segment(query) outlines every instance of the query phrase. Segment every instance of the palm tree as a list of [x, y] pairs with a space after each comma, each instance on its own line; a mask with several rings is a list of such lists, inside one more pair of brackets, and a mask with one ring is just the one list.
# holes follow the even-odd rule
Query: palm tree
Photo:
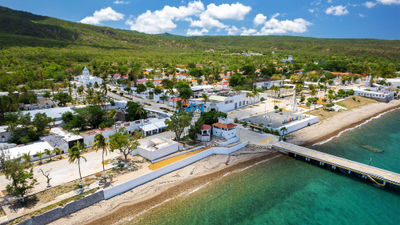
[[281, 133], [282, 131], [282, 136], [284, 136], [286, 134], [287, 130], [288, 129], [284, 126], [280, 128]]
[[108, 154], [107, 153], [108, 148], [107, 150], [108, 145], [104, 136], [100, 133], [97, 133], [94, 138], [94, 142], [93, 146], [96, 150], [96, 152], [100, 149], [102, 149], [102, 159], [103, 173], [103, 178], [105, 183], [106, 181], [106, 173], [105, 169], [104, 154]]
[[[277, 96], [277, 92], [281, 91], [280, 90], [279, 87], [273, 85], [271, 88], [271, 89], [274, 93], [276, 99]], [[276, 105], [276, 101], [274, 98], [274, 108]]]
[[141, 106], [136, 108], [136, 113], [135, 111], [136, 115], [139, 115], [143, 120], [142, 115], [146, 113], [146, 110], [142, 107]]
[[255, 98], [259, 96], [259, 95], [258, 91], [254, 88], [252, 91], [253, 99], [254, 97], [254, 101], [255, 103]]
[[248, 92], [247, 94], [246, 92], [246, 98], [252, 98], [253, 97], [253, 93], [252, 92]]
[[36, 154], [39, 159], [39, 164], [42, 164], [42, 160], [44, 153], [40, 152], [36, 153]]
[[57, 155], [61, 155], [63, 151], [63, 150], [59, 148], [55, 148], [52, 152], [53, 152], [53, 154]]
[[30, 152], [26, 153], [24, 153], [22, 157], [26, 163], [29, 163], [31, 160]]
[[204, 107], [206, 108], [206, 104], [209, 100], [209, 96], [205, 93], [204, 94], [203, 92], [202, 97], [204, 103]]
[[81, 183], [80, 184], [81, 188], [83, 185], [82, 175], [81, 172], [80, 163], [81, 159], [85, 159], [83, 160], [87, 161], [85, 157], [82, 155], [82, 151], [84, 148], [84, 146], [79, 142], [77, 142], [72, 148], [68, 149], [69, 153], [69, 162], [72, 163], [77, 162], [78, 164], [79, 174]]
[[108, 91], [107, 89], [107, 85], [105, 81], [103, 81], [101, 85], [101, 89], [103, 94], [106, 95], [107, 95]]
[[114, 127], [116, 130], [116, 126], [115, 119], [117, 115], [117, 113], [116, 109], [112, 109], [107, 112], [109, 118], [112, 118], [114, 123]]
[[165, 102], [166, 101], [170, 98], [166, 95], [162, 95], [160, 98], [163, 102], [164, 104]]
[[45, 149], [44, 152], [44, 154], [48, 155], [50, 160], [51, 162], [52, 160], [52, 156], [53, 152], [49, 149]]

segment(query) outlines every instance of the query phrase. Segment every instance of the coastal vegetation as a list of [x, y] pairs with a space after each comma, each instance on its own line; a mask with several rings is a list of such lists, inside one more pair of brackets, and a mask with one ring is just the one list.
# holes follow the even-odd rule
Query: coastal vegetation
[[[228, 37], [224, 36], [200, 37], [185, 37], [167, 34], [157, 35], [149, 35], [136, 32], [82, 24], [32, 14], [0, 7], [0, 90], [9, 91], [47, 88], [51, 90], [67, 86], [65, 81], [80, 73], [84, 65], [95, 75], [102, 77], [117, 73], [129, 75], [129, 80], [133, 81], [144, 76], [141, 69], [146, 68], [160, 69], [168, 73], [175, 73], [177, 67], [187, 68], [192, 76], [197, 77], [205, 74], [208, 81], [218, 81], [218, 71], [244, 71], [247, 77], [232, 76], [232, 86], [236, 86], [242, 80], [245, 89], [255, 78], [254, 71], [260, 68], [260, 74], [256, 77], [277, 77], [283, 74], [291, 75], [295, 70], [304, 69], [302, 79], [319, 79], [325, 70], [358, 74], [372, 74], [383, 77], [392, 77], [397, 75], [393, 72], [400, 70], [400, 41], [392, 41], [368, 39], [324, 39], [300, 37], [272, 36], [248, 37]], [[294, 63], [284, 63], [280, 60], [285, 58], [290, 54], [296, 59]], [[247, 52], [260, 52], [261, 56], [248, 57], [241, 54]], [[307, 73], [316, 70], [318, 76]], [[284, 65], [288, 66], [280, 69]]]

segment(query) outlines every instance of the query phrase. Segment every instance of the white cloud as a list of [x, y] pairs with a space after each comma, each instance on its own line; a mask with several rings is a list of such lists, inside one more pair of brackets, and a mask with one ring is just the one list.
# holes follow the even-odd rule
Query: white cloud
[[364, 18], [365, 16], [366, 15], [360, 13], [358, 14], [360, 18]]
[[155, 34], [171, 31], [177, 27], [175, 22], [180, 20], [190, 22], [191, 29], [186, 30], [188, 35], [202, 35], [209, 32], [210, 28], [224, 29], [228, 30], [230, 27], [219, 20], [233, 19], [231, 20], [243, 20], [246, 15], [250, 12], [251, 7], [243, 5], [240, 3], [215, 5], [213, 2], [205, 7], [201, 1], [192, 1], [194, 2], [189, 2], [187, 6], [181, 6], [177, 7], [165, 6], [160, 10], [152, 11], [148, 10], [135, 18], [131, 18], [126, 21], [126, 24], [129, 25], [131, 30], [135, 30], [141, 32]]
[[242, 5], [241, 3], [227, 4], [216, 5], [212, 3], [207, 6], [207, 10], [203, 13], [211, 17], [213, 17], [219, 19], [228, 19], [239, 20], [243, 20], [246, 15], [251, 11], [251, 7], [249, 6]]
[[257, 34], [257, 30], [255, 29], [251, 29], [251, 28], [249, 29], [242, 27], [242, 31], [241, 35], [244, 36], [248, 36], [255, 35]]
[[128, 1], [118, 0], [116, 0], [112, 3], [119, 5], [130, 4], [130, 2]]
[[231, 27], [226, 28], [226, 30], [228, 33], [228, 35], [237, 35], [240, 31], [240, 29], [235, 26], [231, 26]]
[[199, 15], [199, 20], [190, 20], [191, 22], [190, 27], [197, 27], [209, 29], [214, 28], [214, 27], [219, 29], [228, 28], [228, 26], [221, 22], [219, 19], [223, 20], [227, 19], [238, 20], [243, 20], [245, 16], [251, 11], [251, 7], [242, 5], [241, 3], [216, 5], [213, 3], [207, 5], [207, 9]]
[[340, 5], [336, 5], [338, 6], [332, 6], [326, 9], [325, 13], [329, 15], [340, 16], [348, 14], [349, 12], [346, 7], [347, 6]]
[[327, 0], [327, 3], [332, 3], [334, 1], [332, 0]]
[[247, 28], [243, 27], [241, 28], [242, 30], [241, 35], [247, 36], [250, 35], [270, 35], [277, 34], [298, 33], [302, 33], [306, 32], [308, 27], [312, 24], [302, 18], [298, 18], [293, 20], [279, 20], [276, 18], [279, 14], [275, 14], [272, 18], [266, 21], [265, 22], [260, 30], [258, 30], [251, 28]]
[[377, 0], [377, 2], [385, 5], [390, 5], [395, 4], [400, 5], [400, 0]]
[[260, 35], [282, 34], [285, 34], [290, 32], [297, 33], [303, 33], [307, 31], [307, 27], [312, 24], [302, 18], [298, 18], [293, 20], [279, 20], [275, 18], [271, 18], [271, 19], [267, 21], [258, 33]]
[[204, 4], [200, 1], [189, 2], [187, 6], [173, 7], [165, 5], [163, 9], [152, 12], [149, 10], [139, 16], [133, 20], [129, 18], [125, 23], [130, 26], [130, 29], [145, 33], [156, 34], [170, 31], [177, 27], [174, 21], [187, 19], [188, 17], [199, 14], [204, 11]]
[[257, 24], [257, 26], [265, 23], [267, 18], [267, 17], [260, 13], [261, 14], [257, 14], [253, 21], [256, 26]]
[[188, 29], [187, 31], [187, 35], [192, 36], [201, 36], [209, 32], [208, 31], [208, 30], [204, 28], [200, 30], [198, 29]]
[[368, 8], [372, 8], [376, 6], [376, 3], [374, 2], [368, 1], [364, 3], [364, 6]]
[[124, 18], [124, 14], [119, 13], [115, 11], [110, 7], [108, 7], [98, 11], [96, 10], [93, 15], [94, 16], [90, 16], [86, 17], [79, 22], [83, 23], [96, 25], [99, 24], [104, 21], [116, 21], [121, 20]]
[[314, 13], [315, 11], [315, 9], [309, 9], [307, 10], [311, 13]]

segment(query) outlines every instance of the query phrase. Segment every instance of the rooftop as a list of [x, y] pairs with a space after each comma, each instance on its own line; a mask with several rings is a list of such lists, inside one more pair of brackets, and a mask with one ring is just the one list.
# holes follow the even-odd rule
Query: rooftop
[[237, 126], [236, 124], [230, 123], [229, 124], [223, 123], [217, 122], [219, 123], [214, 123], [213, 125], [214, 127], [218, 127], [228, 129], [230, 129]]
[[301, 114], [297, 114], [290, 112], [283, 111], [281, 112], [270, 112], [260, 115], [249, 117], [242, 120], [247, 121], [245, 122], [256, 124], [258, 127], [261, 123], [263, 126], [267, 126], [273, 128], [278, 128], [285, 124], [287, 124], [291, 122], [291, 121], [295, 121], [303, 119], [303, 118], [307, 116]]

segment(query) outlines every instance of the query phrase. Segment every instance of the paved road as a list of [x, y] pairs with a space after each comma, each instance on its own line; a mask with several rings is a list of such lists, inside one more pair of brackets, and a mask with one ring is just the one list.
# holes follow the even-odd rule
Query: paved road
[[[38, 182], [34, 190], [35, 192], [42, 190], [46, 188], [46, 178], [41, 174], [40, 169], [47, 171], [50, 169], [51, 185], [54, 186], [69, 182], [79, 178], [78, 167], [76, 163], [69, 163], [68, 159], [66, 154], [64, 154], [65, 159], [48, 163], [38, 166], [34, 167], [34, 175]], [[93, 174], [97, 172], [102, 171], [101, 158], [101, 151], [96, 152], [90, 152], [83, 155], [87, 159], [86, 163], [83, 159], [81, 162], [81, 168], [82, 176], [87, 176]], [[10, 181], [6, 179], [4, 175], [0, 177], [0, 190], [3, 190]], [[109, 153], [104, 159], [110, 159], [114, 158], [119, 155], [116, 151], [113, 153]], [[106, 168], [110, 168], [112, 165], [106, 165]]]
[[[34, 189], [34, 192], [40, 191], [45, 189], [47, 184], [46, 182], [46, 178], [41, 174], [40, 169], [47, 171], [51, 169], [50, 173], [51, 181], [51, 185], [54, 186], [69, 182], [79, 178], [78, 165], [75, 163], [69, 163], [67, 154], [64, 154], [65, 159], [48, 163], [38, 166], [34, 167], [34, 175], [38, 182]], [[102, 171], [101, 156], [101, 151], [93, 152], [95, 151], [84, 154], [84, 156], [88, 161], [81, 160], [81, 167], [82, 177], [87, 176]], [[169, 139], [174, 138], [174, 133], [168, 131], [156, 135], [150, 136], [140, 139], [140, 143], [144, 144], [150, 139], [157, 137], [163, 137]], [[5, 186], [11, 182], [6, 179], [4, 175], [0, 177], [0, 190], [3, 190], [7, 187]], [[118, 150], [114, 152], [110, 152], [104, 159], [112, 159], [120, 155]], [[110, 168], [113, 166], [110, 164], [106, 165], [106, 169]]]
[[[151, 104], [150, 106], [146, 105], [144, 106], [147, 108], [163, 111], [164, 110], [160, 108], [167, 108], [171, 110], [173, 110], [175, 109], [167, 104], [159, 103], [157, 103], [151, 100], [147, 99], [140, 98], [133, 95], [130, 95], [125, 92], [124, 91], [124, 96], [121, 96], [110, 91], [106, 94], [110, 97], [116, 100], [131, 101], [138, 102], [142, 104], [147, 103], [147, 104]], [[109, 85], [112, 89], [116, 90], [121, 93], [120, 89], [119, 89], [114, 86]]]

